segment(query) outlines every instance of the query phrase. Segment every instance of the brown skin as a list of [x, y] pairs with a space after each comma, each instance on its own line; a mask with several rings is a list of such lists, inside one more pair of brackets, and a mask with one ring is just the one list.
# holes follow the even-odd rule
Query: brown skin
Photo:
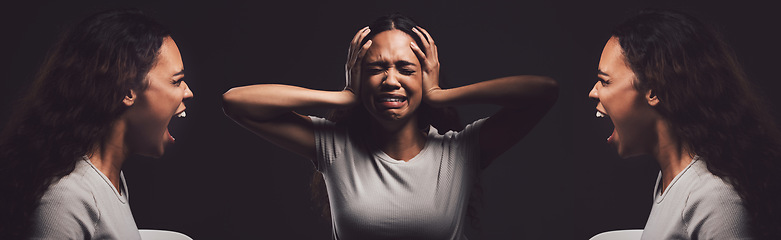
[[163, 156], [166, 146], [173, 143], [168, 133], [167, 126], [171, 118], [185, 110], [184, 100], [193, 98], [193, 93], [184, 81], [183, 64], [179, 50], [172, 38], [166, 37], [160, 49], [155, 63], [146, 76], [148, 87], [141, 92], [130, 88], [122, 103], [129, 107], [115, 123], [109, 137], [102, 147], [88, 154], [90, 160], [102, 173], [108, 177], [116, 189], [119, 189], [119, 177], [122, 166], [126, 158], [132, 153], [157, 158]]
[[639, 91], [635, 86], [636, 76], [627, 63], [617, 38], [613, 37], [606, 44], [601, 55], [598, 72], [599, 80], [589, 93], [589, 97], [599, 101], [596, 110], [609, 116], [615, 127], [614, 133], [608, 141], [615, 146], [620, 157], [625, 158], [646, 154], [651, 154], [660, 164], [662, 171], [663, 189], [667, 187], [674, 177], [684, 169], [691, 161], [693, 155], [685, 149], [681, 145], [671, 133], [668, 122], [653, 108], [661, 101], [654, 95], [653, 90]]
[[[420, 69], [420, 63], [416, 55], [410, 47], [410, 42], [414, 41], [410, 36], [399, 30], [390, 30], [379, 33], [372, 39], [373, 43], [364, 57], [364, 73], [365, 78], [361, 86], [361, 97], [362, 103], [367, 110], [375, 119], [372, 129], [380, 149], [394, 159], [408, 161], [420, 152], [425, 144], [425, 133], [419, 130], [417, 124], [417, 110], [422, 101], [422, 75]], [[401, 102], [381, 102], [384, 97], [402, 97], [406, 99]]]
[[[491, 80], [452, 89], [440, 89], [438, 85], [439, 62], [436, 46], [428, 33], [420, 27], [414, 31], [423, 39], [428, 39], [423, 46], [416, 46], [409, 34], [396, 30], [381, 32], [363, 46], [359, 45], [370, 30], [364, 27], [356, 34], [351, 43], [346, 66], [347, 85], [344, 91], [321, 91], [292, 86], [275, 84], [263, 84], [233, 88], [223, 95], [224, 111], [232, 119], [249, 130], [282, 147], [312, 160], [316, 159], [313, 124], [309, 118], [295, 113], [294, 110], [309, 108], [347, 108], [359, 103], [373, 115], [372, 126], [374, 140], [385, 153], [397, 160], [408, 161], [420, 152], [425, 143], [425, 134], [416, 128], [418, 106], [424, 101], [434, 106], [454, 106], [474, 103], [499, 105], [504, 107], [487, 120], [480, 133], [480, 147], [483, 168], [526, 135], [552, 105], [557, 96], [558, 87], [556, 82], [549, 78], [536, 76], [514, 76]], [[405, 101], [398, 103], [382, 103], [377, 101], [390, 95], [402, 96]]]

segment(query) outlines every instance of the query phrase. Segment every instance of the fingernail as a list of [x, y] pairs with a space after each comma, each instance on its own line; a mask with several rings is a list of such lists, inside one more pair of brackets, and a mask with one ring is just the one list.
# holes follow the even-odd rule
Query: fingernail
[[412, 47], [418, 48], [417, 47], [417, 46], [414, 42], [410, 42]]

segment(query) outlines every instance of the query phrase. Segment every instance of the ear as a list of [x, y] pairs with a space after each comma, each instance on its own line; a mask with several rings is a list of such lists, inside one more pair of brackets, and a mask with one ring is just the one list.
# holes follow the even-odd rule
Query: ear
[[660, 101], [655, 93], [655, 91], [651, 89], [652, 90], [647, 90], [645, 97], [647, 101], [647, 102], [650, 106], [654, 107], [658, 105]]
[[132, 89], [128, 89], [123, 99], [123, 103], [128, 107], [132, 106], [137, 98], [137, 96], [136, 92]]

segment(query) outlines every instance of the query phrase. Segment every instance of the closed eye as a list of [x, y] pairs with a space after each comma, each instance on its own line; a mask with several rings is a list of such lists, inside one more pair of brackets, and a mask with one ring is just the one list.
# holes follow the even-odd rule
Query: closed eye
[[175, 80], [171, 83], [176, 86], [177, 86], [177, 87], [181, 85], [181, 84], [184, 80], [183, 76], [182, 78], [177, 79], [179, 80]]
[[602, 86], [605, 86], [610, 84], [610, 82], [611, 81], [607, 80], [601, 78], [596, 79], [599, 81]]
[[384, 71], [385, 70], [381, 68], [371, 67], [373, 68], [369, 68], [365, 71], [370, 75], [376, 75]]

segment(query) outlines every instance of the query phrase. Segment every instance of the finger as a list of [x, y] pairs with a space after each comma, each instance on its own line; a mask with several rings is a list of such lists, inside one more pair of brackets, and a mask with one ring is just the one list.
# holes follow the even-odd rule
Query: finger
[[372, 44], [372, 40], [368, 40], [362, 47], [360, 50], [356, 59], [356, 62], [360, 62], [363, 58]]
[[369, 34], [371, 30], [367, 27], [363, 28], [356, 37], [355, 42], [351, 43], [350, 53], [352, 58], [355, 58], [357, 53], [359, 52], [362, 46], [358, 45], [363, 42], [364, 38]]
[[352, 45], [359, 43], [359, 39], [362, 34], [367, 30], [370, 28], [367, 26], [358, 31], [355, 35], [351, 42]]
[[417, 26], [418, 29], [422, 32], [423, 32], [426, 37], [426, 38], [432, 46], [433, 44], [434, 46], [434, 41], [430, 34], [425, 29], [421, 27]]
[[437, 45], [432, 45], [430, 49], [429, 55], [434, 59], [436, 59], [437, 62], [438, 60], [438, 49]]
[[[367, 26], [362, 32], [357, 40], [357, 41], [354, 46], [357, 49], [361, 49], [359, 48], [363, 47], [358, 45], [363, 42], [364, 39], [371, 31]], [[365, 43], [364, 44], [365, 46]]]
[[425, 54], [419, 46], [414, 42], [410, 42], [410, 47], [416, 55], [421, 65], [424, 66], [426, 63], [426, 56]]
[[419, 38], [420, 38], [423, 45], [425, 46], [423, 46], [427, 51], [430, 45], [430, 44], [428, 40], [422, 33], [422, 32], [417, 29], [418, 28], [413, 28], [413, 32], [415, 32]]
[[369, 29], [368, 25], [358, 31], [353, 38], [350, 43], [350, 45], [348, 49], [348, 61], [354, 58], [355, 53], [357, 48], [360, 48], [357, 46], [365, 35]]

